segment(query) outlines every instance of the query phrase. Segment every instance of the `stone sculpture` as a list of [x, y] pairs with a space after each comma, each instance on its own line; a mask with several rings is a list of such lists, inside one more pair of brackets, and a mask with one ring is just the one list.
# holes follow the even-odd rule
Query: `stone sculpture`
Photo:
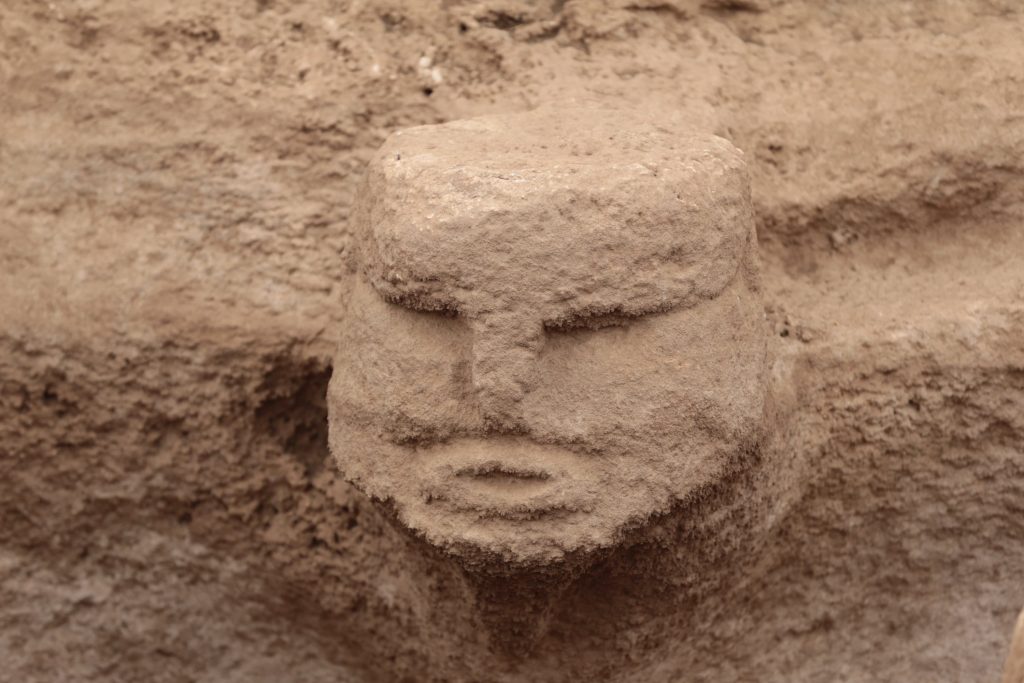
[[631, 531], [728, 475], [763, 447], [769, 364], [753, 219], [743, 155], [727, 141], [685, 123], [653, 125], [625, 112], [560, 109], [478, 119], [404, 130], [391, 136], [371, 162], [354, 223], [358, 232], [356, 274], [329, 394], [331, 449], [344, 474], [375, 499], [391, 503], [399, 520], [430, 542], [465, 560], [496, 559], [511, 565], [539, 566], [615, 544]]

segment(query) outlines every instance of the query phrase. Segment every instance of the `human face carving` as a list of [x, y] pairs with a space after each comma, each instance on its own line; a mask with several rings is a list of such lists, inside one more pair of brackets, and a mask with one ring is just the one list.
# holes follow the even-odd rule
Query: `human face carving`
[[[559, 139], [542, 119], [528, 118], [416, 129], [388, 142], [372, 164], [355, 219], [361, 264], [348, 304], [329, 393], [331, 450], [345, 475], [373, 497], [392, 502], [399, 519], [431, 542], [460, 554], [485, 553], [524, 563], [553, 561], [569, 553], [613, 545], [624, 532], [721, 477], [742, 451], [753, 448], [760, 432], [765, 389], [766, 343], [748, 190], [738, 151], [717, 137], [683, 136], [686, 148], [676, 150], [680, 137], [642, 128], [619, 153], [604, 160], [561, 155], [527, 168], [519, 146], [525, 129], [542, 140]], [[486, 146], [515, 127], [507, 159]], [[480, 160], [469, 165], [459, 156], [464, 149], [485, 150]], [[602, 140], [615, 139], [616, 124], [594, 133]], [[466, 136], [487, 144], [465, 145]], [[495, 167], [495, 158], [515, 168]]]
[[[349, 476], [374, 496], [393, 501], [401, 520], [436, 544], [457, 548], [479, 548], [525, 561], [552, 559], [570, 551], [611, 545], [621, 529], [640, 522], [720, 477], [740, 449], [751, 447], [760, 423], [764, 398], [765, 344], [762, 307], [739, 277], [716, 298], [691, 308], [614, 321], [580, 321], [577, 327], [543, 329], [537, 352], [523, 369], [532, 379], [520, 399], [501, 398], [481, 386], [472, 369], [481, 336], [470, 322], [455, 316], [413, 310], [384, 300], [367, 282], [359, 281], [352, 295], [346, 324], [330, 390], [332, 448]], [[504, 352], [514, 357], [518, 350], [491, 346], [485, 349], [486, 364], [505, 365]]]

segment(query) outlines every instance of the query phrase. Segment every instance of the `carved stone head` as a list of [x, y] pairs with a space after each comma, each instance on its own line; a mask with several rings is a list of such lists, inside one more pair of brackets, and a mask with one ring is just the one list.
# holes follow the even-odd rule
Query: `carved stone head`
[[766, 332], [759, 287], [753, 217], [742, 154], [723, 138], [686, 128], [654, 126], [622, 112], [579, 109], [540, 111], [407, 129], [391, 136], [371, 162], [354, 220], [360, 266], [348, 304], [329, 393], [331, 451], [344, 474], [372, 497], [391, 502], [400, 520], [433, 543], [458, 554], [496, 554], [516, 563], [542, 563], [616, 543], [624, 532], [721, 478], [759, 436], [766, 387]]

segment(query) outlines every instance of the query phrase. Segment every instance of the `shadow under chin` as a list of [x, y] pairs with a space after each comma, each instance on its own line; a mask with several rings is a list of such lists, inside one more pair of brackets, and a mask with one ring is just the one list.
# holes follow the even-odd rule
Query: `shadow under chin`
[[726, 476], [691, 493], [668, 511], [619, 529], [614, 544], [594, 549], [568, 552], [553, 561], [516, 561], [503, 554], [470, 543], [454, 543], [443, 549], [428, 543], [422, 535], [408, 528], [393, 513], [392, 522], [417, 539], [418, 547], [461, 573], [475, 598], [473, 612], [485, 628], [493, 651], [512, 660], [545, 648], [570, 633], [573, 639], [610, 638], [642, 616], [645, 624], [695, 611], [705, 597], [720, 592], [723, 585], [742, 580], [770, 533], [770, 527], [778, 517], [772, 476], [768, 476], [772, 458], [766, 457], [763, 443], [754, 443], [738, 451]]

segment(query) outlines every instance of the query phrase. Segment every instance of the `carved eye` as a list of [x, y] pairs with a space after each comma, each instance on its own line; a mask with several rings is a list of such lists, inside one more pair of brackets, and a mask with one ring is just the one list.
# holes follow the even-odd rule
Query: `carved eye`
[[392, 305], [398, 306], [412, 312], [447, 318], [460, 318], [461, 313], [453, 302], [440, 300], [435, 298], [422, 295], [408, 294], [397, 294], [389, 293], [382, 295], [385, 301]]
[[618, 310], [571, 313], [561, 318], [545, 323], [545, 331], [553, 333], [564, 333], [576, 330], [595, 330], [610, 327], [623, 327], [643, 316], [634, 314], [629, 314], [617, 309]]
[[427, 315], [432, 317], [436, 317], [448, 319], [455, 319], [461, 317], [461, 313], [456, 309], [443, 306], [432, 307], [416, 306], [411, 306], [407, 304], [397, 304], [415, 313]]

